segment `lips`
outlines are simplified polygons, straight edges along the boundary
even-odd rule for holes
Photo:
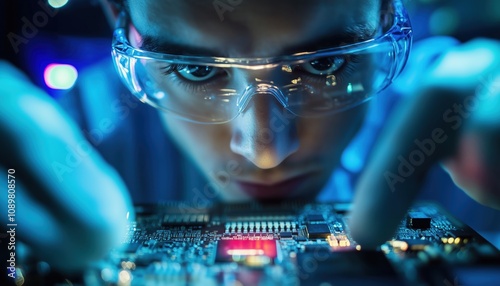
[[[271,200],[289,198],[297,196],[297,192],[302,186],[308,182],[312,174],[308,173],[303,175],[296,176],[276,183],[271,184],[240,181],[236,182],[240,189],[248,195],[253,198],[259,200]]]

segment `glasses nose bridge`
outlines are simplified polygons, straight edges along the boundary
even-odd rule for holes
[[[279,87],[270,82],[258,81],[260,82],[253,83],[247,86],[243,93],[238,102],[239,112],[243,112],[250,101],[255,95],[272,95],[282,106],[286,108],[288,104],[287,98],[280,89]]]

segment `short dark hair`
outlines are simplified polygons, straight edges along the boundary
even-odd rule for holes
[[[124,8],[126,5],[127,0],[107,0],[112,3],[118,7],[120,8]],[[394,0],[382,0],[382,7],[383,9],[385,8],[386,10],[389,6],[393,1]]]
[[[107,0],[114,5],[120,10],[124,10],[128,12],[127,0]],[[384,11],[390,11],[392,10],[392,6],[390,5],[395,1],[393,0],[381,0],[381,10]]]

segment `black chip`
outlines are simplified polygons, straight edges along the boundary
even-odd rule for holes
[[[327,224],[325,223],[320,223],[318,224],[306,224],[306,228],[307,236],[310,239],[324,238],[328,237],[331,233],[329,228]]]
[[[337,212],[335,213],[342,215],[346,214],[348,211],[347,209],[339,209],[334,211]]]
[[[296,236],[294,240],[298,242],[307,241],[307,239],[305,237],[301,236]]]
[[[312,221],[324,221],[324,218],[322,214],[311,214],[307,215],[306,219],[311,222]]]
[[[280,238],[290,238],[291,240],[292,236],[292,233],[290,232],[280,232]]]
[[[174,226],[178,225],[189,226],[203,226],[207,224],[209,220],[209,219],[208,215],[192,214],[166,214],[162,223],[163,226]]]
[[[222,224],[218,225],[215,225],[207,226],[202,230],[206,233],[209,232],[216,232],[218,234],[224,234],[225,232],[225,226]]]
[[[310,250],[302,253],[298,253],[298,268],[301,285],[319,285],[328,283],[334,285],[358,285],[397,286],[404,285],[388,260],[382,252],[374,251],[352,251],[332,252],[327,249],[329,248],[318,245],[316,246],[309,246]]]
[[[407,222],[407,226],[408,228],[417,229],[426,229],[431,227],[431,218],[421,212],[409,212],[408,215]]]

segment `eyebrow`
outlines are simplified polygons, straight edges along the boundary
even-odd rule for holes
[[[358,25],[348,26],[343,30],[331,35],[318,38],[310,42],[299,45],[281,50],[284,55],[289,55],[298,53],[303,52],[309,52],[332,48],[355,43],[360,42],[366,41],[372,39],[376,36],[378,31],[376,27],[368,24],[356,24]]]
[[[152,36],[147,35],[143,36],[141,34],[142,40],[140,46],[141,49],[148,51],[162,53],[178,55],[206,56],[221,56],[221,51],[208,49],[208,48],[192,46],[188,45],[175,43],[171,42],[171,43]]]
[[[280,51],[282,55],[289,55],[301,52],[315,51],[368,40],[376,36],[377,32],[377,29],[371,25],[365,24],[359,24],[347,27],[339,33],[324,37],[319,38],[311,42],[292,47],[285,48]],[[219,50],[170,42],[148,35],[141,36],[142,40],[140,44],[140,48],[147,51],[170,54],[179,55],[203,56],[212,57],[224,57],[223,52]]]

